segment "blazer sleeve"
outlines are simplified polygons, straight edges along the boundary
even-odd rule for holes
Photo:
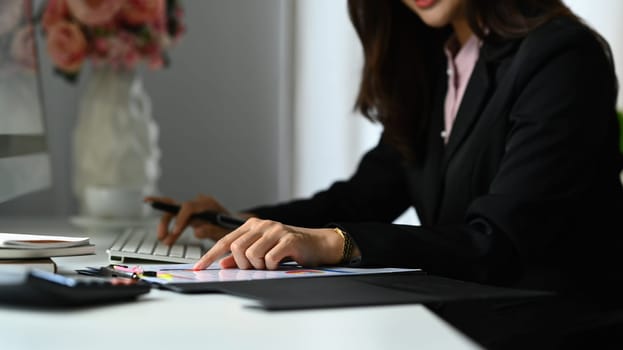
[[[255,214],[259,217],[278,221],[292,225],[306,227],[323,227],[334,221],[347,221],[354,222],[368,220],[383,222],[391,222],[409,207],[410,203],[405,181],[405,176],[401,158],[397,151],[381,139],[378,144],[363,156],[354,174],[348,180],[335,182],[328,189],[318,192],[309,199],[300,199],[276,205],[251,208],[242,211]]]

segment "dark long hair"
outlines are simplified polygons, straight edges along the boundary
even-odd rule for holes
[[[427,26],[416,14],[399,0],[348,0],[348,7],[351,20],[362,43],[364,54],[364,64],[359,92],[354,107],[369,119],[383,123],[385,139],[395,145],[408,160],[415,160],[425,147],[425,134],[432,112],[435,87],[439,80],[440,67],[444,64],[443,45],[451,33],[451,27],[438,29]],[[564,16],[576,18],[570,10],[559,0],[465,0],[467,18],[473,32],[482,39],[496,41],[520,38],[555,17]]]

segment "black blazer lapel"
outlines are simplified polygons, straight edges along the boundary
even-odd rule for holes
[[[447,82],[445,81],[446,72],[445,68],[439,72],[436,86],[434,88],[434,106],[427,126],[426,141],[426,150],[419,155],[421,158],[417,160],[416,164],[412,164],[407,168],[408,172],[407,181],[409,181],[412,192],[412,198],[417,198],[416,205],[417,214],[422,225],[433,225],[436,221],[437,213],[441,197],[443,178],[443,174],[442,169],[445,146],[440,133],[443,127],[444,100]]]
[[[444,168],[455,152],[464,141],[471,131],[474,124],[480,117],[489,99],[495,85],[494,79],[499,79],[502,74],[498,71],[501,67],[502,62],[513,56],[520,44],[520,40],[512,40],[499,43],[485,41],[480,53],[480,57],[474,68],[457,114],[455,121],[446,149],[444,160]]]
[[[431,225],[435,223],[441,198],[443,179],[443,173],[442,169],[444,150],[443,138],[439,135],[443,125],[443,100],[435,105],[442,108],[436,108],[433,114],[432,124],[428,128],[425,161],[418,165],[416,174],[412,174],[407,178],[411,183],[411,187],[417,191],[415,198],[419,198],[423,202],[416,206],[417,213],[420,220],[423,225]]]
[[[470,132],[471,128],[476,120],[477,120],[490,93],[490,79],[487,68],[487,62],[482,56],[477,62],[472,73],[460,105],[446,148],[444,163],[445,165]]]

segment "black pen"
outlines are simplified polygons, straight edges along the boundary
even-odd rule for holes
[[[79,274],[97,277],[103,277],[107,278],[112,277],[121,277],[125,278],[138,279],[139,275],[134,272],[129,272],[116,270],[111,266],[106,266],[97,268],[91,267],[87,267],[86,269],[82,269],[74,270]]]
[[[226,228],[231,229],[235,229],[244,224],[245,220],[224,215],[216,212],[210,211],[206,211],[198,213],[192,214],[191,219],[197,219],[204,220],[216,225]],[[178,205],[171,204],[159,202],[150,202],[151,206],[155,209],[163,211],[174,214],[178,214],[180,210],[180,206]]]
[[[108,270],[109,273],[114,277],[122,277],[134,279],[139,279],[139,274],[133,271],[127,271],[116,269],[115,270],[115,265],[111,265],[102,268]]]
[[[112,264],[105,267],[112,271],[112,273],[120,273],[132,278],[139,279],[142,277],[158,277],[158,271],[145,270],[140,266],[129,267],[125,265]]]
[[[158,277],[158,271],[143,270],[139,275],[139,277]]]

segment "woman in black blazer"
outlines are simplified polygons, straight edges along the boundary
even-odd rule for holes
[[[233,254],[220,262],[223,267],[273,269],[286,257],[305,265],[344,264],[422,268],[429,273],[492,284],[573,292],[586,285],[611,284],[619,275],[623,228],[623,191],[619,177],[622,162],[618,149],[618,127],[615,110],[617,83],[608,45],[558,0],[419,0],[385,1],[349,0],[349,9],[352,21],[363,44],[365,62],[356,108],[370,119],[382,123],[385,129],[377,146],[363,157],[354,176],[306,199],[248,209],[242,215],[251,218],[233,233],[202,222],[192,222],[198,236],[220,239],[195,267],[202,268],[230,250]],[[476,41],[476,59],[471,65],[463,98],[454,98],[450,103],[460,102],[454,114],[448,111],[450,85],[459,80],[447,77],[447,71],[470,39]],[[171,233],[167,228],[172,215],[163,216],[158,236],[171,244],[189,223],[190,214],[208,209],[228,213],[214,198],[200,197],[184,204]],[[410,206],[416,207],[422,226],[395,225],[391,222]],[[456,119],[452,124],[443,121],[449,115]],[[165,198],[147,198],[151,200],[173,201]]]

